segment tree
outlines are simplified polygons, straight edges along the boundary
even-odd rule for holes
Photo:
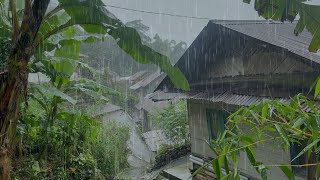
[[[28,67],[31,57],[35,56],[36,52],[49,52],[65,45],[71,52],[74,44],[79,45],[79,41],[70,40],[61,42],[57,39],[56,44],[48,43],[46,40],[52,36],[66,30],[70,27],[77,26],[89,33],[98,34],[107,34],[116,39],[119,46],[122,49],[140,63],[152,63],[156,64],[166,72],[176,86],[184,89],[188,89],[188,84],[181,72],[177,69],[171,66],[170,61],[164,56],[151,50],[149,47],[143,45],[138,34],[135,29],[125,26],[104,7],[104,3],[100,0],[58,0],[59,4],[49,12],[48,9],[50,0],[25,0],[24,2],[12,0],[0,0],[1,14],[0,22],[1,32],[1,39],[5,38],[10,39],[9,53],[6,59],[8,72],[5,81],[1,82],[0,93],[0,143],[1,147],[0,152],[0,157],[2,172],[2,179],[8,179],[10,170],[10,157],[13,146],[12,141],[15,136],[17,121],[20,115],[20,104],[27,98],[28,72]],[[93,41],[98,39],[93,36],[84,39],[87,41]],[[68,15],[66,19],[61,19],[65,13]]]
[[[150,38],[147,34],[148,30],[149,32],[149,27],[143,24],[141,20],[137,20],[126,23],[127,26],[132,27],[136,29],[140,35],[143,43],[158,52],[165,55],[170,59],[173,64],[175,64],[183,54],[186,51],[187,45],[185,42],[181,41],[178,43],[174,40],[170,40],[166,39],[164,40],[157,34],[152,38]]]
[[[153,112],[151,115],[152,120],[156,122],[159,126],[166,138],[175,145],[179,145],[186,144],[189,142],[189,130],[187,116],[187,108],[186,101],[182,100],[179,101],[162,110]]]

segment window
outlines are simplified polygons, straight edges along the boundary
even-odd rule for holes
[[[296,143],[292,143],[290,147],[290,153],[291,159],[295,158],[304,148],[305,147],[305,143],[300,143],[302,144]],[[307,172],[306,167],[293,166],[292,169],[293,173],[297,176],[304,177],[306,177]],[[299,165],[306,164],[307,162],[307,154],[305,153],[298,158],[291,162],[292,165]]]
[[[209,138],[209,142],[211,142],[211,140],[213,140],[217,139],[218,136],[224,132],[225,128],[225,122],[228,116],[226,112],[221,110],[216,110],[208,109],[206,113],[207,117],[207,121]]]

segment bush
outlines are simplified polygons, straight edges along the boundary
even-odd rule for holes
[[[101,169],[102,173],[109,175],[114,176],[120,173],[121,169],[125,169],[129,165],[127,161],[128,154],[129,150],[127,148],[127,141],[129,137],[129,128],[125,126],[121,126],[114,121],[111,121],[104,127],[99,135],[96,145],[92,146],[93,154],[98,164],[98,168]]]
[[[187,118],[187,111],[186,102],[185,100],[181,100],[175,104],[170,106],[171,107],[166,108],[161,112],[156,112],[151,115],[151,119],[153,119],[159,126],[162,131],[166,137],[166,138],[170,140],[175,144],[183,144],[189,142],[189,130]]]
[[[59,108],[52,125],[47,124],[47,115],[34,100],[29,100],[29,106],[24,113],[23,118],[19,123],[18,130],[18,137],[22,147],[22,152],[17,154],[14,159],[13,166],[12,179],[106,179],[106,177],[114,177],[123,168],[127,167],[127,156],[128,152],[126,143],[129,137],[129,129],[115,122],[108,123],[105,127],[100,120],[92,117],[80,111],[72,112],[65,112]]]

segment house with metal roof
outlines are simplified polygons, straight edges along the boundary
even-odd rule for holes
[[[156,72],[150,73],[146,73],[145,77],[131,86],[130,85],[130,90],[134,91],[138,96],[139,100],[139,102],[135,105],[135,109],[134,116],[137,118],[134,118],[138,121],[136,123],[140,125],[142,127],[142,131],[145,132],[150,130],[154,128],[153,127],[152,122],[149,121],[148,114],[152,113],[152,111],[160,110],[164,108],[169,106],[171,103],[168,101],[163,101],[158,103],[153,101],[146,97],[146,96],[154,91],[163,79],[164,79],[165,75],[163,72],[157,71]]]
[[[188,79],[191,91],[183,92],[174,86],[167,76],[159,85],[156,92],[150,97],[155,101],[165,100],[171,97],[179,96],[187,99],[188,109],[188,118],[191,136],[191,148],[192,154],[190,158],[194,168],[198,168],[205,162],[214,156],[207,143],[210,139],[214,139],[218,132],[222,131],[228,114],[233,112],[242,106],[248,106],[260,102],[264,99],[278,99],[286,101],[298,93],[308,93],[311,85],[319,74],[320,68],[320,55],[307,50],[313,36],[309,32],[305,31],[298,36],[294,35],[295,22],[291,23],[284,23],[269,21],[210,21],[176,64]],[[291,164],[292,150],[285,152],[279,147],[265,143],[257,147],[256,156],[266,164]],[[245,173],[240,175],[242,179],[259,179],[260,175],[251,167],[248,159],[240,151],[239,158],[240,164]],[[271,167],[268,175],[270,179],[286,179],[285,175],[276,167]],[[212,168],[208,168],[198,174],[194,179],[213,179],[215,175],[211,172]],[[296,179],[304,179],[305,172],[303,168],[296,170]]]

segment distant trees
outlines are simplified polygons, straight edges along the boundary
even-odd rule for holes
[[[131,60],[133,59],[129,56],[118,47],[115,40],[112,38],[106,37],[103,42],[87,43],[82,43],[80,51],[85,54],[90,56],[93,60],[89,64],[94,67],[99,68],[107,68],[111,71],[115,72],[121,76],[128,76],[133,74],[138,71],[145,70],[150,72],[154,72],[157,68],[154,64],[140,64]],[[177,43],[173,40],[164,40],[157,34],[152,38],[148,36],[149,27],[143,24],[141,20],[137,20],[126,23],[126,26],[136,29],[140,36],[143,44],[149,47],[155,51],[164,55],[168,57],[171,63],[174,64],[182,55],[186,51],[187,45],[185,42],[181,42]]]
[[[164,39],[166,40],[161,39],[161,37],[157,34],[152,38],[147,35],[148,30],[149,32],[149,27],[143,24],[141,20],[137,20],[126,23],[127,26],[132,27],[136,29],[140,35],[144,44],[150,47],[156,51],[167,56],[171,61],[174,65],[176,63],[186,50],[187,48],[187,44],[181,40],[178,44],[175,40]]]

